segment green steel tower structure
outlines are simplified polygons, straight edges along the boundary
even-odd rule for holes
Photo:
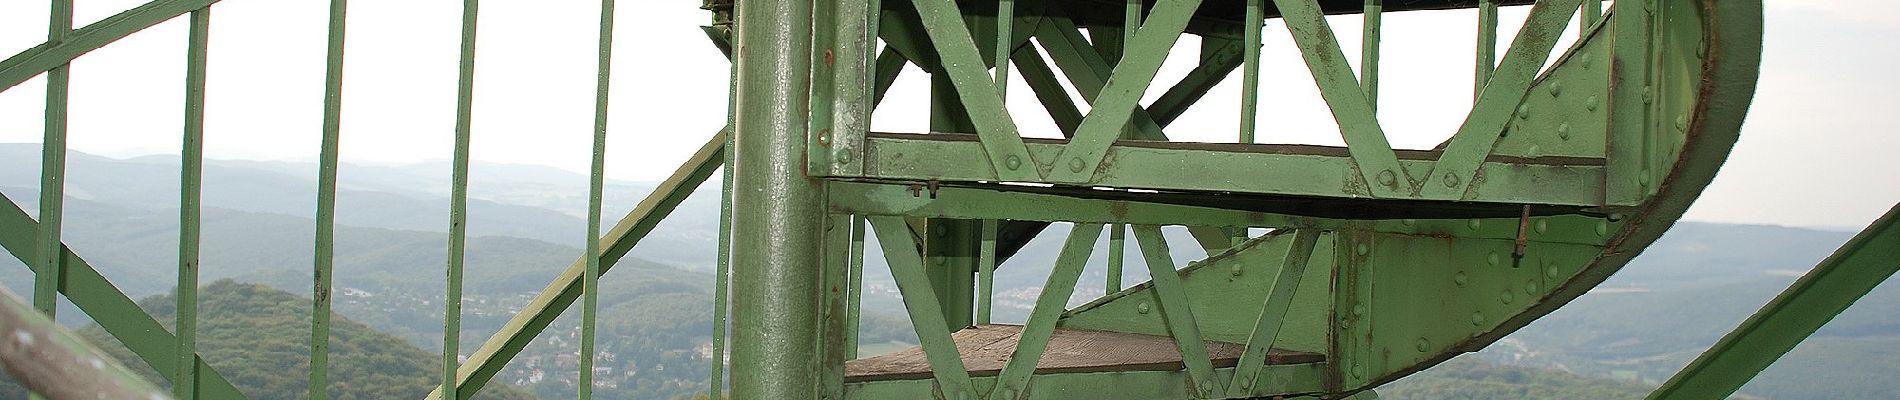
[[[584,349],[593,343],[598,280],[696,188],[724,166],[715,345],[731,364],[714,360],[711,394],[740,399],[1199,399],[1372,397],[1370,389],[1487,345],[1566,304],[1610,276],[1667,230],[1709,183],[1735,143],[1760,66],[1762,3],[1757,0],[1582,0],[705,0],[712,22],[703,33],[732,60],[730,120],[645,200],[615,223],[492,338],[470,352],[457,348],[478,0],[464,0],[441,378],[432,399],[470,399],[557,317],[581,302]],[[44,316],[61,293],[168,380],[176,398],[246,399],[194,352],[197,233],[206,34],[213,0],[158,0],[73,30],[70,0],[56,0],[47,42],[0,61],[0,91],[42,74],[49,77],[42,193],[37,221],[10,199],[0,209],[0,244],[37,272],[32,307],[8,295],[0,325],[65,338]],[[166,329],[61,242],[66,64],[131,33],[186,14],[190,20],[177,329]],[[1651,396],[1672,399],[1723,398],[1900,267],[1900,236],[1890,212]],[[1383,14],[1461,8],[1477,9],[1473,106],[1449,139],[1429,150],[1395,149],[1378,119],[1380,70],[1380,58]],[[331,0],[314,263],[310,398],[326,397],[332,246],[344,50],[345,0]],[[1266,34],[1289,34],[1345,146],[1274,144],[1285,130],[1261,104],[1261,46]],[[155,391],[113,365],[91,369],[52,368],[34,360],[90,350],[70,339],[0,349],[9,373],[55,399]],[[875,237],[922,345],[873,358],[856,355],[865,245]],[[1055,223],[1070,228],[1026,324],[991,324],[994,270]],[[873,132],[869,117],[906,68],[929,74],[927,132]],[[611,62],[614,0],[602,1],[589,232],[599,232]],[[1219,143],[1170,141],[1171,126],[1196,104],[1239,101],[1236,140]],[[1028,87],[1060,132],[1025,132],[1003,95],[1013,79]],[[1107,294],[1078,307],[1069,304],[1091,254],[1109,253]],[[1156,81],[1168,54],[1198,51],[1198,64],[1176,83]],[[1499,37],[1499,6],[1527,6],[1528,16],[1511,37]],[[1332,22],[1361,17],[1356,67]],[[1162,227],[1186,227],[1200,249],[1170,249]],[[1152,281],[1123,285],[1123,257],[1130,252]],[[1240,99],[1215,99],[1206,94],[1239,70]],[[583,351],[580,398],[590,397],[592,350]],[[1184,266],[1173,260],[1183,250],[1210,255]]]

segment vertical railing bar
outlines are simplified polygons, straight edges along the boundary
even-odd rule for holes
[[[1476,70],[1474,82],[1474,103],[1489,81],[1495,69],[1498,23],[1498,6],[1495,0],[1480,0],[1478,11],[1478,32],[1476,62]]]
[[[727,347],[729,305],[730,257],[733,188],[735,159],[733,150],[735,137],[729,129],[725,138],[722,165],[721,198],[718,228],[718,238],[716,242],[712,356],[709,384],[709,400],[721,400],[724,396]],[[728,74],[733,82],[738,79],[737,47],[735,43],[729,64]],[[738,100],[736,85],[728,85],[728,110],[736,109]],[[728,111],[727,128],[732,128],[735,120],[734,113]],[[734,31],[732,40],[736,42],[738,33]],[[879,99],[874,92],[874,103]]]
[[[175,324],[178,357],[173,377],[173,392],[176,399],[197,399],[197,368],[196,351],[198,270],[201,229],[201,209],[203,157],[204,104],[208,42],[209,7],[191,11],[188,39],[185,100],[184,133],[181,155],[180,186],[180,234],[179,238]]]
[[[998,13],[996,19],[996,51],[994,57],[994,79],[996,88],[1004,103],[1007,103],[1009,59],[1013,42],[1014,12],[1015,4],[1014,0],[999,0]]]
[[[61,254],[64,187],[65,180],[68,95],[70,65],[62,65],[48,71],[42,155],[39,215],[40,228],[38,246],[40,257],[37,261],[41,266],[37,271],[32,305],[51,319],[55,315],[57,307],[57,295],[64,274]],[[54,0],[51,6],[48,33],[48,44],[63,42],[72,31],[72,0]]]
[[[1126,0],[1124,12],[1124,25],[1122,31],[1122,35],[1121,46],[1118,47],[1119,51],[1125,56],[1128,45],[1133,43],[1135,35],[1142,24],[1142,12],[1143,0]]]
[[[307,399],[328,399],[327,386],[328,345],[330,330],[334,251],[334,238],[340,116],[345,29],[347,0],[331,0],[328,30],[322,134],[318,178],[313,269],[313,285],[312,330],[310,353],[311,365]]]
[[[1363,10],[1364,18],[1362,38],[1361,83],[1372,111],[1376,114],[1378,107],[1379,82],[1378,84],[1382,36],[1382,0],[1366,0]]]
[[[64,269],[62,251],[63,206],[67,144],[67,121],[70,63],[48,70],[42,148],[39,212],[38,258],[32,300],[34,308],[52,320],[55,316],[58,304],[58,290],[63,284]],[[49,11],[48,44],[56,44],[65,40],[72,30],[73,18],[72,0],[53,0]],[[28,398],[37,400],[43,397],[36,393],[30,393]]]
[[[864,243],[866,230],[865,219],[864,215],[853,215],[852,220],[848,259],[849,276],[847,305],[846,340],[845,348],[848,359],[854,359],[858,357],[859,336],[861,327],[861,317],[864,259]]]
[[[1118,223],[1109,225],[1110,233],[1108,252],[1106,284],[1105,295],[1119,292],[1122,288],[1125,252],[1125,232],[1128,228],[1123,224]]]
[[[978,267],[978,286],[976,320],[976,324],[991,324],[992,318],[994,287],[994,270],[996,266],[996,249],[999,225],[999,220],[987,219],[982,221],[981,225]]]
[[[1262,7],[1265,0],[1246,0],[1243,43],[1244,53],[1239,142],[1245,144],[1255,143],[1257,125],[1259,79],[1261,58],[1262,32],[1264,20]]]
[[[594,125],[592,135],[592,156],[590,174],[590,188],[586,230],[585,269],[583,276],[583,298],[580,373],[578,397],[583,400],[591,399],[593,391],[597,320],[598,316],[599,278],[601,274],[600,245],[600,234],[604,184],[604,170],[607,136],[612,52],[615,10],[615,0],[601,0],[598,40],[597,74]]]
[[[442,387],[443,399],[457,400],[468,396],[458,392],[457,375],[459,363],[460,312],[466,236],[466,210],[474,69],[475,45],[479,0],[464,0],[461,25],[454,154],[452,164],[449,242],[444,309],[444,331],[442,353]]]

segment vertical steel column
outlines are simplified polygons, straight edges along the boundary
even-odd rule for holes
[[[1261,31],[1264,20],[1262,7],[1265,0],[1246,0],[1243,40],[1244,54],[1241,115],[1239,142],[1245,144],[1255,143],[1258,108],[1259,71],[1261,60],[1262,35]]]
[[[42,155],[39,215],[38,267],[32,305],[50,318],[56,313],[58,289],[63,285],[64,268],[61,253],[62,244],[63,198],[65,178],[68,94],[70,65],[62,65],[48,70]],[[49,45],[64,41],[71,31],[73,7],[71,0],[54,0],[51,6],[48,39]]]
[[[1364,17],[1362,38],[1361,83],[1372,111],[1376,113],[1378,106],[1378,84],[1382,21],[1382,0],[1366,0],[1363,10]]]
[[[177,343],[177,359],[173,381],[174,397],[178,399],[196,399],[198,375],[196,357],[197,301],[202,183],[204,109],[209,13],[209,7],[191,11],[188,39],[185,100],[184,133],[181,155],[180,210],[180,227],[176,297],[175,328]]]
[[[442,398],[453,400],[469,397],[473,394],[458,393],[457,373],[459,365],[460,312],[466,236],[466,213],[470,135],[472,111],[472,97],[477,20],[479,0],[464,0],[461,29],[454,153],[452,163],[449,252],[447,264],[443,346],[442,351]]]
[[[609,103],[612,46],[615,0],[602,0],[600,11],[595,109],[592,150],[589,203],[587,216],[584,257],[586,262],[583,278],[583,302],[580,374],[578,397],[583,400],[591,399],[594,376],[594,367],[596,348],[595,337],[596,331],[599,284],[598,279],[601,274],[600,243],[601,212],[604,187],[604,170]]]
[[[746,245],[731,247],[733,298],[733,370],[743,372],[748,378],[734,382],[733,397],[744,399],[817,399],[822,366],[821,331],[823,192],[820,183],[804,174],[805,142],[808,119],[812,46],[812,3],[801,1],[747,1],[736,4],[736,66],[733,115],[735,156],[732,240]]]
[[[1105,295],[1119,292],[1122,288],[1123,273],[1125,260],[1125,237],[1126,225],[1117,223],[1118,224],[1110,224],[1110,235],[1108,251],[1106,285]]]
[[[318,178],[313,271],[312,306],[311,366],[307,394],[309,399],[327,399],[327,369],[333,275],[335,215],[343,64],[347,0],[331,0],[328,30],[322,134]]]
[[[861,328],[861,318],[864,259],[864,244],[866,228],[864,215],[853,215],[850,242],[848,251],[850,280],[848,284],[847,325],[845,347],[847,359],[854,359],[858,357],[859,336]]]
[[[1586,0],[1583,4],[1583,14],[1581,22],[1580,36],[1587,36],[1589,28],[1600,21],[1603,13],[1602,5],[1602,0]]]
[[[1478,9],[1478,32],[1476,58],[1476,69],[1474,83],[1474,103],[1489,81],[1495,69],[1498,25],[1498,6],[1495,0],[1481,0]]]
[[[981,227],[978,261],[978,283],[977,306],[975,320],[975,324],[989,324],[992,320],[992,312],[994,300],[994,270],[996,266],[996,250],[999,225],[1000,221],[991,219],[982,220]]]

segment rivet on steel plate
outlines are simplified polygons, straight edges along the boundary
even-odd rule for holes
[[[1138,313],[1143,314],[1148,314],[1151,310],[1151,305],[1145,301],[1138,304],[1136,308]]]
[[[1535,231],[1540,234],[1545,233],[1548,229],[1548,220],[1538,220],[1535,224]]]
[[[853,162],[854,157],[849,149],[840,149],[834,153],[834,160],[839,164],[849,164]]]
[[[1675,120],[1676,128],[1679,130],[1686,130],[1688,123],[1688,118],[1686,114],[1679,114]]]
[[[1359,243],[1356,247],[1356,254],[1363,256],[1369,254],[1369,245],[1363,243]]]
[[[1549,94],[1554,97],[1559,96],[1562,91],[1562,86],[1561,81],[1552,80],[1549,90]]]
[[[1464,287],[1468,282],[1468,277],[1466,273],[1461,271],[1454,275],[1454,283],[1459,287]]]
[[[1557,133],[1559,138],[1567,141],[1570,137],[1569,133],[1570,129],[1568,123],[1560,123],[1557,129]]]
[[[1516,113],[1519,119],[1528,119],[1530,109],[1528,104],[1521,104],[1517,109]]]
[[[1471,320],[1473,325],[1479,325],[1483,324],[1486,319],[1485,315],[1480,311],[1474,311],[1471,316]]]
[[[1500,299],[1501,303],[1506,304],[1512,304],[1515,299],[1515,294],[1509,290],[1504,290],[1500,295]]]
[[[1530,280],[1526,282],[1524,289],[1526,295],[1534,295],[1538,292],[1540,288],[1540,284],[1535,280]]]
[[[1596,95],[1592,95],[1587,98],[1585,104],[1586,110],[1591,111],[1595,111],[1599,105],[1599,100]]]
[[[1443,175],[1443,179],[1446,186],[1452,188],[1458,187],[1459,183],[1460,184],[1458,176],[1450,172],[1448,172]]]
[[[1487,263],[1493,266],[1497,266],[1500,262],[1500,255],[1495,251],[1490,253],[1487,257]]]
[[[1598,236],[1602,236],[1607,235],[1608,231],[1608,221],[1598,221],[1598,222],[1595,228],[1595,231]]]
[[[1010,170],[1016,170],[1020,168],[1022,163],[1021,159],[1015,155],[1010,155],[1005,157],[1004,163],[1005,167]]]
[[[1243,271],[1240,265],[1236,265],[1230,268],[1230,272],[1231,276],[1237,277],[1242,275]]]
[[[1389,168],[1378,173],[1377,178],[1380,184],[1386,186],[1392,186],[1396,185],[1396,174]]]
[[[1081,158],[1077,157],[1072,159],[1070,163],[1070,168],[1072,172],[1081,173],[1086,167],[1086,162]]]
[[[1474,218],[1469,220],[1468,225],[1469,229],[1476,230],[1480,229],[1482,225],[1482,220]]]
[[[1556,265],[1548,265],[1545,269],[1546,276],[1550,278],[1557,278],[1559,275],[1559,271]]]
[[[1426,352],[1430,349],[1429,342],[1426,338],[1420,338],[1416,341],[1416,350],[1421,353]]]
[[[1364,317],[1367,312],[1367,308],[1363,303],[1359,303],[1354,305],[1353,310],[1353,315],[1356,317]]]

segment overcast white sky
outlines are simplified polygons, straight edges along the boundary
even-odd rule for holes
[[[1768,0],[1764,64],[1760,88],[1740,142],[1722,172],[1687,217],[1694,220],[1836,227],[1862,227],[1900,199],[1900,139],[1887,120],[1900,100],[1900,80],[1893,73],[1900,44],[1900,3],[1853,0]],[[489,1],[482,4],[472,156],[479,161],[548,165],[577,172],[587,169],[592,114],[596,1]],[[227,0],[214,6],[209,69],[207,158],[311,161],[317,154],[327,0]],[[406,163],[449,158],[452,138],[459,3],[451,0],[351,2],[342,157],[355,163]],[[616,46],[608,173],[615,179],[652,180],[663,177],[724,123],[727,66],[698,30],[709,18],[695,0],[621,1]],[[177,153],[182,111],[185,21],[181,18],[128,37],[74,63],[70,139],[73,150],[119,157]],[[1447,137],[1468,111],[1475,13],[1467,11],[1394,13],[1387,17],[1380,117],[1395,146],[1427,148]],[[1263,77],[1262,142],[1340,144],[1338,133],[1281,24],[1268,25]],[[1231,141],[1236,132],[1239,90],[1236,74],[1168,130],[1177,140]],[[37,142],[41,139],[43,77],[0,93],[0,142]],[[12,54],[44,41],[47,3],[40,1],[0,1],[0,53]],[[873,122],[878,131],[922,131],[926,80],[913,69],[899,83]],[[1018,81],[1010,90],[1012,110],[1029,136],[1055,136],[1055,129]],[[1149,99],[1192,67],[1196,39],[1189,36],[1173,54]],[[89,0],[76,4],[79,27],[139,4],[141,0]],[[1350,58],[1357,59],[1357,18],[1333,19]],[[1505,39],[1524,16],[1525,8],[1504,11]]]

